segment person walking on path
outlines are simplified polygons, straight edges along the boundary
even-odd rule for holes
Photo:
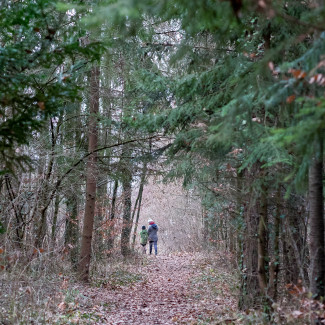
[[[148,231],[146,229],[146,225],[145,227],[143,224],[142,229],[140,233],[140,243],[142,247],[142,250],[143,254],[146,254],[146,247],[148,239]]]
[[[158,230],[158,227],[151,218],[148,221],[149,225],[148,230],[149,250],[149,253],[151,256],[152,252],[152,246],[154,246],[155,251],[155,255],[157,255],[157,244],[158,238],[157,234]]]

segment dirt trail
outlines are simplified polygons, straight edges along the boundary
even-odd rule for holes
[[[108,321],[114,324],[172,324],[181,319],[188,324],[196,318],[199,312],[191,299],[187,296],[188,292],[187,285],[190,277],[193,275],[194,271],[189,259],[182,257],[171,257],[157,256],[157,258],[152,257],[152,263],[146,267],[146,272],[147,280],[136,285],[130,290],[130,288],[124,288],[113,297],[114,307]]]
[[[226,293],[222,296],[210,295],[210,291],[215,289],[209,287],[207,283],[199,283],[195,286],[193,284],[198,276],[204,277],[202,271],[204,264],[199,267],[197,258],[190,255],[167,257],[166,256],[148,257],[148,265],[142,266],[140,272],[145,276],[145,280],[138,282],[134,285],[121,287],[117,290],[108,287],[101,290],[101,296],[105,298],[109,309],[103,314],[99,323],[108,324],[139,324],[143,325],[160,324],[203,324],[207,321],[212,321],[217,316],[220,321],[220,316],[225,315],[232,309],[235,304],[235,300],[231,296],[229,288],[225,288],[223,283],[218,283]],[[216,283],[210,283],[211,287]]]

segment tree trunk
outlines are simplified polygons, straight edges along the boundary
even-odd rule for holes
[[[280,211],[281,197],[281,189],[279,184],[276,196],[276,211],[274,219],[274,223],[273,246],[273,254],[272,259],[270,265],[269,276],[270,274],[269,281],[269,296],[273,301],[277,301],[277,294],[278,278],[280,258],[279,249],[280,226],[280,217],[281,209]]]
[[[302,233],[301,228],[303,216],[296,208],[296,201],[292,198],[288,201],[289,206],[287,208],[287,215],[285,219],[285,224],[287,244],[287,251],[289,263],[287,266],[290,276],[288,283],[297,283],[300,279],[304,285],[306,284],[304,270],[304,266],[305,254],[306,250],[304,246],[304,233]]]
[[[118,180],[115,180],[114,184],[112,200],[111,204],[111,208],[109,220],[109,224],[108,235],[107,246],[108,256],[111,255],[113,249],[114,243],[114,237],[115,237],[114,233],[115,213],[116,202],[118,186],[119,183]]]
[[[47,209],[49,205],[47,203],[49,199],[50,187],[51,179],[54,167],[55,159],[55,150],[57,138],[55,134],[55,130],[52,118],[50,120],[51,146],[51,150],[46,175],[45,175],[43,184],[41,184],[39,202],[40,200],[40,209],[41,210],[37,209],[37,230],[35,242],[35,246],[38,248],[43,245],[43,241],[45,237],[47,229]]]
[[[236,211],[232,210],[234,209],[232,207],[229,214],[229,226],[228,230],[229,238],[229,250],[232,255],[234,255],[236,251],[236,237],[237,233],[236,220]]]
[[[243,195],[242,197],[243,189],[243,171],[239,171],[237,167],[236,184],[236,210],[235,212],[237,217],[236,228],[237,236],[236,241],[237,247],[237,257],[236,255],[238,266],[242,266],[243,243],[243,224],[244,226],[243,213],[244,208],[243,205]]]
[[[52,223],[52,229],[51,233],[52,243],[53,248],[55,245],[55,237],[56,233],[57,221],[59,209],[60,201],[61,201],[60,196],[59,194],[56,194],[54,206],[54,211]]]
[[[310,285],[310,290],[315,298],[319,298],[324,296],[325,265],[324,250],[324,213],[323,190],[323,142],[321,138],[316,145],[316,153],[311,162],[309,173],[309,191],[310,213],[310,254],[311,258]]]
[[[66,226],[65,233],[65,246],[69,249],[70,255],[70,259],[73,269],[76,270],[78,261],[79,240],[79,235],[78,212],[78,198],[75,192],[69,192],[68,195],[66,204],[67,210]]]
[[[25,233],[25,221],[23,217],[21,212],[21,208],[17,207],[16,204],[16,195],[12,187],[9,175],[5,175],[5,182],[9,198],[13,211],[15,218],[15,228],[16,240],[15,240],[19,247],[20,248],[22,248],[24,235]]]
[[[239,301],[239,308],[243,310],[255,307],[259,296],[258,272],[257,271],[258,267],[257,262],[258,257],[257,248],[257,244],[256,235],[258,226],[257,219],[258,221],[258,216],[254,206],[248,207],[250,205],[246,205],[244,210],[245,220],[245,225],[243,229],[242,251],[241,276],[241,281]]]
[[[121,237],[121,252],[123,256],[125,256],[129,255],[130,251],[129,242],[130,244],[131,224],[131,209],[132,205],[131,201],[132,183],[131,185],[132,179],[132,177],[130,171],[125,171],[125,173],[122,181],[123,195],[123,204],[124,208],[123,215],[123,221]]]
[[[122,180],[123,198],[123,219],[121,237],[121,252],[123,256],[129,255],[130,251],[130,237],[132,225],[131,214],[132,204],[131,200],[132,188],[132,171],[131,173],[132,167],[129,158],[131,155],[131,150],[129,145],[124,145],[122,151],[120,163],[121,163],[122,170],[123,176]]]
[[[89,280],[89,273],[91,254],[91,247],[92,241],[95,210],[96,196],[97,172],[97,155],[94,151],[97,147],[98,136],[97,121],[97,116],[99,109],[99,81],[100,71],[98,66],[96,66],[91,70],[90,91],[90,109],[88,139],[89,143],[88,148],[90,155],[87,162],[86,196],[86,202],[85,207],[83,229],[81,245],[81,251],[78,269],[80,277],[83,281],[88,282]]]
[[[105,216],[106,207],[107,189],[107,185],[106,181],[104,181],[104,185],[98,186],[97,189],[97,200],[96,202],[97,206],[96,211],[97,211],[94,223],[95,223],[94,244],[94,249],[93,249],[96,253],[96,260],[101,259],[103,255],[103,251],[105,250],[106,243],[104,243],[104,238],[106,234],[104,232],[105,224],[107,224]]]
[[[205,247],[206,248],[207,248],[208,242],[208,215],[207,211],[203,206],[202,208],[202,237],[203,243]]]
[[[258,280],[261,293],[263,296],[266,295],[267,285],[267,271],[266,266],[268,257],[267,250],[267,226],[268,222],[267,209],[267,190],[265,185],[263,184],[262,188],[259,217],[258,232]]]
[[[258,173],[257,165],[254,165],[251,171],[245,170],[242,176],[240,174],[240,186],[242,191],[243,215],[244,218],[242,228],[240,246],[241,244],[242,257],[240,261],[241,275],[241,283],[239,301],[239,308],[242,310],[248,309],[254,307],[258,301],[260,294],[258,279],[258,256],[257,247],[258,245],[256,235],[258,232],[258,224],[259,218],[258,211],[256,207],[256,199],[254,196],[254,192],[251,190],[254,185],[252,182],[253,178],[252,176]]]
[[[134,249],[135,245],[136,236],[139,218],[140,217],[140,213],[142,198],[143,190],[145,182],[147,170],[147,164],[145,161],[143,168],[143,170],[140,183],[139,191],[137,199],[138,205],[138,209],[134,208],[134,213],[137,212],[136,219],[134,225],[134,231],[133,236],[132,249]]]

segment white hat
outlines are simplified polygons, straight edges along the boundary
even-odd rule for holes
[[[148,219],[148,223],[149,223],[154,221],[152,219]]]

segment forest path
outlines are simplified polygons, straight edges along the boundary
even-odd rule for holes
[[[226,270],[221,271],[222,265],[218,266],[210,260],[196,255],[185,254],[174,256],[145,256],[141,266],[133,266],[128,271],[137,272],[143,279],[127,286],[112,286],[109,281],[105,288],[88,288],[88,292],[84,292],[85,296],[96,297],[90,309],[97,312],[97,319],[96,324],[133,324],[137,325],[166,324],[221,324],[221,321],[230,320],[236,309],[236,300],[231,287],[232,283],[231,277]]]

